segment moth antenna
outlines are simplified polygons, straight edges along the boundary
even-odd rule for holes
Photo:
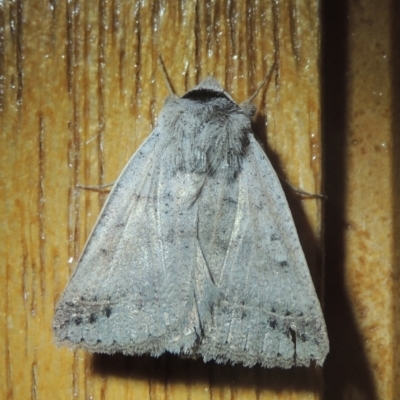
[[[259,84],[256,90],[251,97],[242,103],[243,104],[247,104],[251,103],[254,99],[259,93],[265,84],[268,86],[272,76],[272,74],[275,68],[276,64],[276,60],[275,60],[269,70],[263,81]]]
[[[172,95],[176,95],[176,93],[174,89],[170,79],[167,72],[165,65],[161,56],[160,54],[158,57],[164,77],[166,85],[171,96]]]

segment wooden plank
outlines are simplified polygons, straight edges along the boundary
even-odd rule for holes
[[[289,371],[219,365],[167,356],[155,359],[149,357],[93,356],[85,352],[56,348],[52,342],[51,324],[55,306],[107,195],[76,189],[77,184],[95,185],[114,181],[129,158],[151,131],[168,92],[156,56],[162,55],[175,89],[181,94],[210,73],[218,79],[239,103],[250,96],[276,59],[277,68],[272,85],[255,100],[259,111],[255,126],[257,137],[262,141],[278,172],[294,185],[310,192],[320,192],[321,164],[318,3],[314,1],[224,1],[190,2],[143,1],[49,2],[19,0],[5,3],[0,11],[3,36],[1,43],[1,117],[3,149],[0,155],[4,197],[0,211],[3,267],[1,273],[1,337],[0,397],[10,399],[36,398],[151,399],[319,399],[322,386],[321,369],[296,368]],[[301,200],[289,192],[290,201],[313,277],[321,294],[321,201]]]
[[[399,157],[399,57],[398,46],[400,13],[398,2],[383,1],[379,2],[338,1],[326,2],[323,19],[325,23],[324,92],[326,155],[326,192],[329,198],[326,204],[326,316],[331,344],[331,352],[324,366],[326,399],[398,399],[400,386],[398,341],[399,299],[398,281],[399,259],[398,253],[399,233],[398,207]]]

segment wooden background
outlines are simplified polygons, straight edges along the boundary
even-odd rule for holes
[[[399,77],[400,56],[395,45],[399,33],[400,8],[394,0],[335,1],[320,5],[316,0],[180,1],[59,1],[19,0],[0,3],[0,110],[1,136],[0,167],[2,190],[0,214],[1,255],[0,398],[9,399],[260,399],[396,399],[400,397],[398,342],[399,289],[398,280],[399,252],[394,243],[400,238],[398,207],[394,199],[399,197],[398,157],[400,146]],[[257,96],[258,114],[253,128],[278,172],[295,186],[310,192],[325,191],[330,198],[324,203],[287,193],[319,296],[326,299],[325,312],[332,349],[323,368],[296,368],[288,371],[218,365],[163,355],[159,360],[148,357],[101,356],[54,347],[51,326],[55,305],[64,288],[107,194],[76,189],[77,184],[95,185],[114,181],[131,155],[151,131],[168,92],[156,59],[160,53],[177,92],[181,94],[207,75],[214,75],[239,103],[249,97],[276,59],[277,68],[267,91]],[[325,242],[325,283],[323,271],[323,238]],[[321,121],[324,134],[324,153],[321,138]],[[322,180],[323,153],[326,161]]]

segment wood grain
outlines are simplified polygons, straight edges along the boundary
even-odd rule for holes
[[[398,2],[385,1],[341,1],[326,2],[323,16],[325,24],[324,90],[326,154],[326,192],[329,198],[326,208],[326,316],[332,351],[324,367],[327,399],[364,399],[368,400],[387,399],[398,399],[400,394],[399,367],[399,249],[399,174],[400,134],[399,130],[400,100],[399,70],[400,6]]]
[[[322,397],[322,370],[315,368],[297,368],[287,371],[219,365],[167,356],[156,359],[145,357],[101,356],[54,347],[51,326],[55,305],[65,286],[107,194],[77,189],[77,184],[95,185],[114,181],[126,162],[151,131],[168,92],[156,58],[161,55],[177,92],[181,94],[207,75],[215,75],[239,103],[251,95],[276,59],[274,79],[267,89],[256,98],[259,113],[254,128],[278,172],[295,186],[314,193],[321,191],[321,156],[319,48],[320,35],[318,5],[315,0],[231,1],[188,2],[101,0],[97,2],[16,1],[1,4],[0,73],[2,148],[0,156],[3,190],[1,213],[1,289],[1,339],[0,397],[8,399],[88,398],[99,399],[314,399]],[[288,190],[291,206],[318,292],[322,295],[321,201],[309,199],[303,201]]]

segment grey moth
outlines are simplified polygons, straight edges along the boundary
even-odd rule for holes
[[[253,136],[251,122],[255,109],[248,103],[239,106],[214,78],[208,78],[181,97],[168,96],[154,130],[128,163],[115,184],[91,234],[75,270],[56,308],[53,326],[56,343],[99,353],[149,354],[157,357],[165,352],[183,354],[223,363],[289,368],[294,366],[322,365],[329,349],[326,327],[320,306],[287,202],[278,178],[263,150]]]

